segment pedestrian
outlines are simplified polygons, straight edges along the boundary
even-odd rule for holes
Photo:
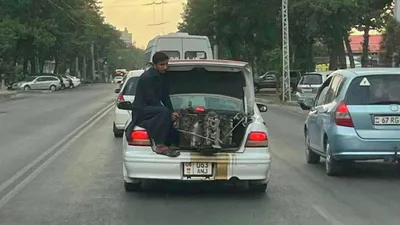
[[[165,75],[168,65],[169,58],[164,52],[156,52],[152,58],[152,67],[150,68],[141,75],[138,81],[135,97],[132,107],[132,120],[126,130],[127,134],[126,136],[129,142],[131,138],[129,134],[132,132],[135,126],[139,126],[145,128],[150,136],[154,141],[156,146],[153,149],[155,153],[165,155],[171,157],[176,157],[180,155],[180,153],[169,148],[171,144],[179,144],[179,132],[174,128],[173,123],[179,118],[179,114],[174,111],[169,95],[169,86],[165,79]]]

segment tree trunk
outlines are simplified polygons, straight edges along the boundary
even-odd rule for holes
[[[339,67],[341,69],[345,69],[347,68],[345,49],[343,41],[339,41],[341,42],[338,42],[338,51]]]
[[[350,68],[355,68],[354,56],[351,48],[349,37],[349,33],[346,31],[344,34],[344,41],[347,51],[350,63]]]
[[[362,67],[368,67],[369,55],[369,36],[370,26],[367,24],[364,29],[364,38],[362,46]]]
[[[330,57],[329,66],[329,70],[336,70],[338,69],[338,65],[337,61],[338,63],[337,57],[338,59],[338,54],[336,53],[338,53],[336,48],[332,48],[330,51]]]

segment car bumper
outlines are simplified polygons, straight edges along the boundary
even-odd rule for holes
[[[242,180],[263,180],[264,183],[269,181],[270,177],[270,168],[271,158],[269,152],[264,149],[257,149],[248,150],[243,153],[221,153],[215,156],[202,156],[196,153],[182,152],[180,156],[175,158],[171,158],[164,156],[155,154],[152,150],[147,147],[139,147],[132,151],[123,152],[123,162],[124,177],[125,181],[132,179],[151,179],[174,180],[207,180],[211,181],[216,180],[228,180],[235,178]],[[186,178],[183,174],[183,162],[208,162],[213,163],[213,175],[208,178]]]
[[[340,127],[338,132],[330,138],[330,144],[332,148],[333,157],[336,159],[364,160],[370,160],[392,158],[400,158],[397,154],[400,154],[400,139],[364,139],[359,137],[355,131],[354,128]]]
[[[300,104],[304,102],[306,100],[311,99],[315,99],[316,95],[317,94],[307,94],[296,92],[295,97],[298,103]]]

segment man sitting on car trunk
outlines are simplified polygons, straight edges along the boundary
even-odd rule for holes
[[[168,148],[167,145],[178,144],[179,133],[173,126],[173,122],[177,120],[179,116],[178,113],[174,112],[169,95],[169,86],[165,81],[164,75],[168,66],[169,57],[164,53],[160,52],[156,52],[152,59],[153,67],[144,72],[140,77],[137,84],[135,99],[132,107],[132,120],[126,130],[127,134],[126,136],[129,142],[130,134],[136,125],[146,129],[150,137],[154,140],[156,147],[154,150],[156,153],[172,157],[176,157],[180,155],[179,151],[174,151]]]

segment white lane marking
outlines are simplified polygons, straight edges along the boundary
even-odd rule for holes
[[[17,180],[36,165],[39,162],[58,148],[66,141],[70,139],[80,130],[92,123],[94,119],[105,112],[107,112],[112,109],[115,104],[116,103],[111,103],[104,108],[86,121],[86,122],[81,125],[66,136],[57,143],[51,147],[37,158],[29,164],[19,171],[16,174],[0,185],[0,193],[6,189],[6,188]]]
[[[77,140],[82,136],[90,129],[113,109],[114,108],[109,106],[114,105],[114,103],[106,107],[104,111],[103,109],[101,115],[100,115],[94,120],[90,123],[77,134],[70,139],[66,144],[53,155],[49,158],[28,176],[23,180],[9,192],[1,199],[0,200],[0,210],[14,197],[27,185],[38,175],[53,161],[56,159],[66,150]]]
[[[342,223],[337,220],[325,210],[320,206],[316,205],[312,205],[312,208],[326,220],[332,225],[343,225],[343,223]]]

